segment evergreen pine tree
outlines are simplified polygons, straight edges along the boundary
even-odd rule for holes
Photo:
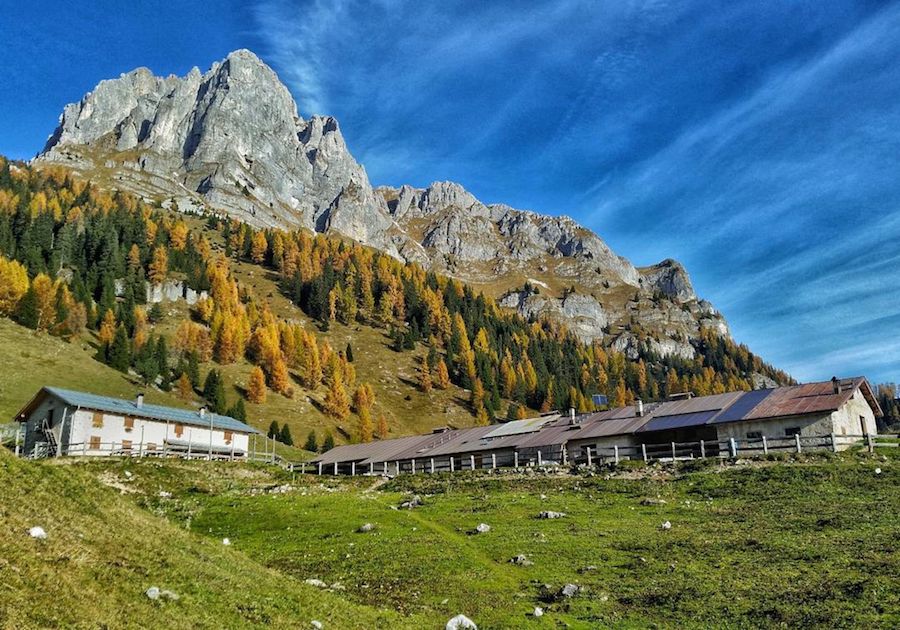
[[[316,434],[314,430],[311,430],[308,435],[306,441],[304,445],[304,450],[311,452],[318,452],[318,446]]]
[[[233,406],[227,410],[226,415],[231,417],[242,422],[246,422],[246,411],[244,403],[242,398],[238,398],[237,402]]]
[[[199,355],[196,350],[192,350],[188,355],[187,372],[191,384],[195,389],[200,385],[199,363]]]
[[[108,362],[111,367],[121,372],[127,372],[131,362],[131,351],[129,338],[124,326],[120,325],[117,329],[113,341],[109,347],[108,356]]]
[[[280,433],[279,440],[284,444],[291,446],[293,445],[293,441],[289,427],[286,423],[282,425]]]
[[[334,448],[335,444],[334,438],[330,430],[326,432],[326,435],[322,447],[322,453],[326,452]]]
[[[351,344],[348,341],[346,348],[345,356],[347,361],[352,363],[354,359],[353,358],[353,353]]]
[[[20,324],[32,329],[37,329],[39,321],[39,317],[37,299],[38,298],[32,284],[27,290],[19,302],[17,318]]]
[[[280,429],[276,420],[272,420],[268,429],[267,436],[270,438],[278,439],[280,436]]]

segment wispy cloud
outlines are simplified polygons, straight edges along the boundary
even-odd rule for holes
[[[900,42],[900,7],[842,2],[762,3],[738,0],[711,11],[703,3],[546,1],[474,3],[454,0],[442,3],[264,0],[252,12],[264,52],[297,96],[301,112],[337,115],[350,145],[376,183],[424,185],[435,179],[457,179],[484,199],[571,215],[595,229],[618,250],[642,265],[671,255],[685,260],[701,293],[723,309],[739,339],[803,378],[870,369],[874,378],[896,378],[900,362],[878,353],[900,317],[900,302],[890,299],[900,237],[900,182],[896,177],[900,140]]]

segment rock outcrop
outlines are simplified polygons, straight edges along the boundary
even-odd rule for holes
[[[598,236],[566,216],[550,216],[482,202],[456,182],[437,182],[422,190],[408,186],[373,188],[363,167],[351,156],[336,120],[325,115],[302,119],[291,95],[272,70],[250,51],[239,49],[204,73],[195,68],[183,77],[158,77],[145,67],[102,82],[79,102],[67,105],[37,162],[65,165],[107,186],[129,190],[173,209],[189,212],[221,211],[259,227],[305,228],[319,232],[334,232],[472,283],[527,317],[542,314],[563,320],[584,340],[598,339],[634,354],[642,342],[662,354],[694,355],[690,342],[704,325],[728,335],[727,325],[711,305],[697,298],[685,269],[673,259],[640,269],[612,251]]]

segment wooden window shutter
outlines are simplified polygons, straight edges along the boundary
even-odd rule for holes
[[[132,441],[130,440],[123,440],[122,443],[122,449],[125,450],[131,450],[132,448]]]
[[[176,424],[174,430],[176,438],[177,437],[182,437],[184,432],[184,428],[183,424]]]
[[[224,434],[224,440],[226,444],[231,444],[233,437],[233,432],[231,431],[225,431]]]
[[[91,436],[89,444],[91,450],[99,450],[101,447],[101,436]]]
[[[103,428],[103,416],[102,412],[96,411],[93,412],[92,425],[93,428]]]
[[[130,431],[133,430],[135,421],[134,417],[126,416],[125,415],[124,422],[124,427],[126,431]]]

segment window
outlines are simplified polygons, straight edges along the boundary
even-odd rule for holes
[[[183,424],[176,424],[175,427],[174,432],[176,437],[182,437],[184,432],[184,428]]]
[[[785,429],[785,436],[790,437],[792,437],[796,435],[800,435],[801,431],[801,427],[790,427]]]
[[[747,439],[753,439],[757,440],[762,439],[762,433],[759,431],[751,431],[746,434]]]
[[[93,412],[92,425],[93,428],[103,428],[103,413],[96,411]]]
[[[130,432],[134,429],[134,425],[135,419],[132,417],[126,416],[124,419],[124,428],[126,432]]]
[[[130,440],[123,440],[122,443],[122,450],[131,450],[132,448],[132,441]]]
[[[156,443],[155,443],[149,442],[151,443],[147,443],[146,448],[147,451],[156,451],[158,448]]]
[[[231,431],[224,431],[224,438],[225,444],[231,444],[233,437],[233,432]]]
[[[101,436],[91,436],[89,443],[91,450],[100,450],[101,446]]]

